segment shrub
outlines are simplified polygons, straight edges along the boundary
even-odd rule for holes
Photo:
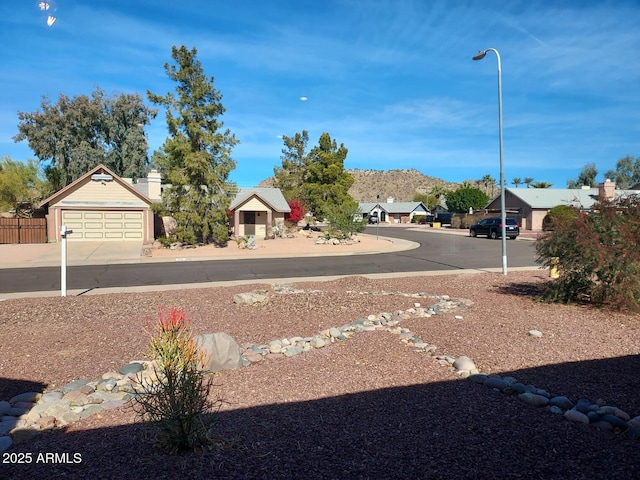
[[[543,298],[550,301],[572,302],[577,301],[588,301],[594,304],[605,304],[617,309],[640,312],[640,197],[632,196],[617,202],[612,202],[602,199],[592,213],[573,216],[565,216],[562,221],[554,222],[553,229],[539,237],[536,243],[537,262],[548,267],[557,262],[560,277],[547,283]]]
[[[169,248],[173,242],[172,238],[166,235],[163,235],[157,238],[157,239],[160,244],[165,248]]]
[[[366,220],[362,218],[358,204],[354,201],[346,201],[338,206],[331,206],[327,208],[327,216],[329,223],[328,233],[332,236],[338,238],[346,239],[350,238],[352,234],[362,232],[366,227]]]
[[[303,204],[300,200],[295,199],[287,201],[291,211],[285,214],[285,220],[294,224],[296,224],[303,219],[305,213]]]
[[[214,244],[219,247],[226,247],[230,238],[228,225],[222,223],[218,223],[213,226],[211,234],[212,239]]]
[[[454,218],[459,218],[459,227],[457,228],[464,229],[469,229],[471,225],[477,222],[479,219],[484,218],[484,215],[476,215],[467,213],[462,215],[455,215]],[[453,225],[453,218],[452,223]]]
[[[149,323],[147,329],[151,337],[149,355],[153,360],[155,379],[151,381],[139,376],[133,408],[142,419],[152,421],[160,430],[156,445],[172,453],[202,447],[206,442],[206,429],[201,416],[211,411],[214,405],[208,398],[211,381],[206,379],[202,368],[204,360],[203,355],[194,343],[185,312],[173,307],[166,316],[160,311],[158,321]]]
[[[447,207],[450,212],[459,213],[464,213],[468,212],[470,208],[477,210],[483,209],[487,205],[489,198],[486,193],[476,187],[471,187],[463,185],[454,191],[447,193],[446,198]]]
[[[550,209],[544,218],[542,224],[542,228],[544,231],[553,230],[554,226],[559,224],[565,221],[574,219],[579,216],[579,210],[574,207],[567,205],[559,205]]]

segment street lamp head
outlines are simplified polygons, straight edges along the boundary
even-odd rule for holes
[[[471,58],[474,60],[479,60],[483,59],[486,55],[487,54],[487,50],[483,50],[485,51],[479,51],[476,55]]]

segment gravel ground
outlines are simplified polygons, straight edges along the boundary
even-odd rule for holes
[[[153,448],[154,427],[138,421],[128,408],[112,410],[12,447],[11,452],[81,454],[81,464],[0,465],[0,478],[174,478],[405,478],[462,479],[506,478],[549,479],[640,478],[640,443],[625,436],[580,425],[458,377],[423,353],[416,353],[388,332],[374,331],[292,358],[265,361],[240,370],[215,374],[212,397],[225,400],[220,412],[207,419],[216,422],[215,431],[224,441],[221,447],[202,454],[168,455]],[[225,331],[241,343],[265,343],[278,338],[310,335],[367,315],[409,309],[415,300],[401,295],[364,295],[347,291],[424,293],[469,298],[474,304],[456,312],[429,318],[414,318],[400,323],[425,341],[437,345],[439,354],[470,356],[483,372],[505,374],[576,401],[583,397],[602,399],[634,416],[640,415],[639,374],[640,317],[579,306],[547,305],[535,301],[536,286],[547,279],[544,271],[496,273],[372,280],[357,276],[329,282],[299,283],[294,287],[320,291],[306,294],[273,295],[268,305],[256,307],[234,305],[233,294],[271,287],[259,284],[196,290],[11,300],[0,303],[0,400],[33,389],[46,391],[78,378],[96,378],[144,355],[148,341],[142,328],[146,318],[157,318],[158,309],[174,306],[187,310],[195,333]],[[541,339],[526,334],[532,328],[544,332]]]

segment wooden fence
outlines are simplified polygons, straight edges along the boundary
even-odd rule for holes
[[[38,243],[47,243],[47,225],[46,218],[0,218],[0,244],[15,244]]]

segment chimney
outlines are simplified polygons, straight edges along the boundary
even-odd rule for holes
[[[604,183],[599,184],[599,196],[610,200],[614,199],[615,195],[615,183],[611,181],[611,180],[607,178]]]
[[[394,198],[392,196],[388,196],[390,197],[387,197],[387,203],[392,203],[394,202]]]
[[[148,198],[155,201],[161,199],[161,175],[156,169],[152,169],[147,175],[148,191]]]

